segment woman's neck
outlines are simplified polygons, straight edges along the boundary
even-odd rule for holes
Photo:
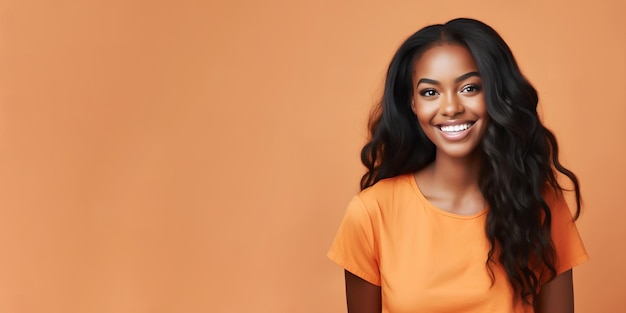
[[[478,188],[478,183],[481,165],[479,157],[475,156],[464,158],[452,158],[445,156],[437,156],[435,160],[430,167],[432,182],[438,185],[444,186],[451,191],[463,192],[468,189],[474,189]]]
[[[480,157],[476,156],[469,158],[452,158],[444,156],[438,156],[433,163],[426,168],[415,174],[416,182],[424,195],[429,201],[438,207],[449,212],[464,215],[471,215],[480,211],[485,208],[486,204],[479,187],[480,163]]]

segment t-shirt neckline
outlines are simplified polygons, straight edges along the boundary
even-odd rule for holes
[[[477,218],[487,213],[488,209],[484,208],[480,211],[471,215],[462,215],[449,212],[438,207],[431,203],[423,194],[416,181],[413,173],[408,173],[410,174],[406,174],[406,177],[409,181],[415,192],[421,200],[425,203],[427,207],[439,214],[449,217],[459,219],[464,219],[468,220]]]

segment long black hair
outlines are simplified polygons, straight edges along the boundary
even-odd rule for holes
[[[361,180],[361,189],[365,189],[382,179],[418,171],[435,161],[436,148],[423,132],[411,107],[413,66],[415,59],[434,44],[443,43],[460,44],[468,49],[476,62],[483,85],[489,122],[480,146],[482,157],[479,180],[480,189],[489,207],[486,222],[486,235],[491,245],[486,263],[493,282],[495,278],[490,264],[498,261],[503,267],[514,290],[525,303],[534,303],[542,283],[556,276],[555,250],[551,237],[551,212],[543,193],[549,188],[558,194],[564,190],[557,180],[557,171],[572,181],[576,202],[575,220],[580,214],[580,191],[578,177],[559,162],[557,139],[541,122],[537,113],[538,95],[534,88],[522,74],[509,47],[494,29],[479,21],[460,17],[445,23],[425,27],[408,38],[397,50],[388,69],[382,100],[372,113],[369,124],[370,140],[361,150],[361,159],[367,170]]]

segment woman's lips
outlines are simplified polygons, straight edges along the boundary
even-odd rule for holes
[[[465,123],[460,123],[449,125],[438,125],[435,127],[441,135],[443,137],[448,140],[452,141],[456,141],[464,139],[470,132],[475,122],[463,122]]]

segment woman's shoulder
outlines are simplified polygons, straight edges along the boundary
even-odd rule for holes
[[[381,210],[388,210],[399,205],[411,204],[419,198],[417,195],[416,189],[413,178],[413,173],[403,174],[389,178],[383,179],[379,181],[375,184],[361,191],[357,196],[365,206],[371,209]]]
[[[382,179],[371,186],[363,190],[359,194],[359,196],[365,198],[370,198],[372,197],[377,198],[390,196],[395,194],[402,193],[412,190],[412,186],[411,182],[412,174],[401,174],[393,177]]]
[[[568,197],[564,191],[560,189],[548,186],[543,189],[542,194],[543,198],[545,202],[548,206],[553,220],[571,221],[572,222],[574,221],[573,216],[577,216],[577,213],[572,211],[568,202]],[[573,207],[576,208],[575,202]],[[574,201],[574,199],[569,199],[570,200]]]
[[[553,186],[546,185],[542,191],[542,196],[546,203],[551,209],[552,212],[556,209],[562,209],[563,207],[567,208],[568,206],[563,190],[556,188],[551,187]]]

